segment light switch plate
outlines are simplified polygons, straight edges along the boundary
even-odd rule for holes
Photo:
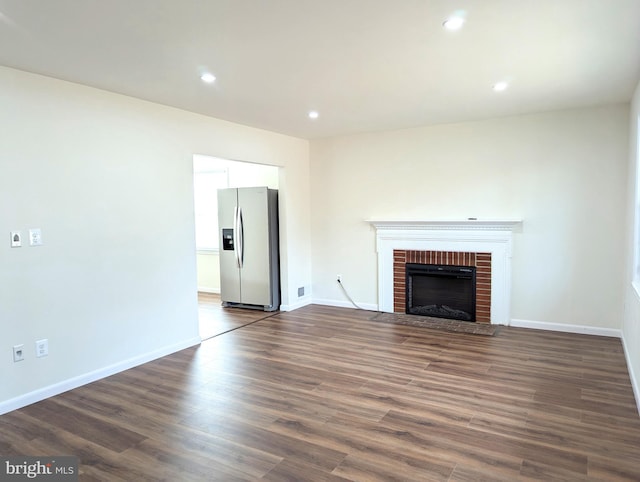
[[[42,236],[41,229],[37,228],[33,228],[35,229],[29,229],[29,238],[30,246],[39,246],[43,244],[42,241]]]
[[[22,239],[21,232],[19,231],[11,231],[11,247],[21,247],[22,245]]]

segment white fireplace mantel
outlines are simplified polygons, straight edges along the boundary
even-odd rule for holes
[[[462,220],[386,221],[373,220],[367,221],[376,229],[376,243],[378,255],[378,310],[393,313],[393,250],[399,250],[471,252],[491,252],[491,323],[506,325],[510,323],[512,232],[522,226],[522,220],[487,220],[467,219]]]
[[[512,231],[523,223],[521,220],[489,220],[468,218],[463,220],[436,220],[414,221],[387,221],[369,220],[368,222],[378,230],[410,230],[414,229],[425,230],[453,230],[476,231]]]

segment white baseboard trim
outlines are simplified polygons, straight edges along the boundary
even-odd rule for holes
[[[509,326],[542,330],[557,331],[571,333],[585,334],[621,338],[622,334],[621,330],[617,329],[568,324],[556,323],[517,319],[512,319]]]
[[[628,371],[634,395],[636,403],[638,413],[640,416],[640,386],[634,372],[626,342],[625,338],[624,331],[621,338]]]
[[[220,289],[218,288],[198,287],[197,290],[198,292],[216,294],[220,294]]]
[[[358,309],[351,302],[342,300],[322,299],[314,299],[313,302],[315,304],[330,306],[349,308]],[[368,303],[364,303],[356,302],[361,309],[371,311],[379,311],[377,304]]]
[[[200,344],[201,340],[199,336],[178,343],[113,364],[45,387],[33,391],[5,401],[0,402],[0,415],[1,415],[73,389],[143,364],[193,346]]]
[[[300,300],[299,300],[292,304],[282,304],[280,307],[280,311],[282,311],[286,312],[295,310],[311,304],[312,304],[312,302],[311,298],[305,298]]]

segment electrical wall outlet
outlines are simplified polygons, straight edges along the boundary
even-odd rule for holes
[[[43,244],[42,239],[42,234],[41,229],[37,228],[33,228],[35,229],[29,229],[29,240],[30,246],[39,246]]]
[[[337,282],[341,282],[342,280],[342,276],[341,274],[337,274],[336,278]]]
[[[36,356],[39,357],[43,357],[48,355],[48,339],[41,339],[43,340],[36,341]]]
[[[13,358],[14,362],[24,361],[24,344],[20,344],[18,345],[13,346]]]

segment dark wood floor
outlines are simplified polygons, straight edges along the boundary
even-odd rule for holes
[[[203,342],[200,347],[188,349],[0,417],[0,454],[77,455],[81,461],[81,480],[133,481],[152,480],[222,480],[368,481],[413,480],[465,481],[488,480],[640,480],[640,424],[619,339],[503,327],[494,337],[440,331],[368,321],[373,313],[341,308],[311,306],[288,313],[280,313]]]
[[[220,294],[213,294],[198,292],[199,314],[199,325],[200,337],[204,340],[241,327],[273,315],[273,312],[266,312],[258,310],[237,308],[232,309],[222,308]]]

